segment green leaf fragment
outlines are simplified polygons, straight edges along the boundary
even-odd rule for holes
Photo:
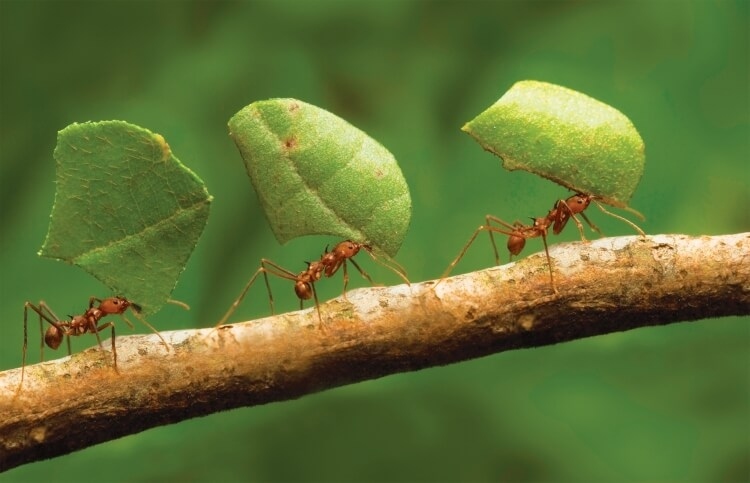
[[[626,207],[642,177],[645,161],[645,150],[643,140],[629,119],[617,109],[576,91],[556,85],[537,81],[519,81],[493,105],[461,128],[476,139],[482,147],[500,157],[507,170],[522,169],[547,178],[575,191],[598,196],[605,202],[618,207]]]
[[[47,237],[39,254],[79,266],[100,280],[114,292],[140,305],[146,315],[157,312],[168,299],[206,224],[211,198],[203,182],[175,157],[162,136],[123,121],[75,123],[60,131],[54,155],[57,163],[57,188]]]
[[[239,149],[251,180],[276,238],[282,244],[296,237],[317,234],[325,234],[370,244],[392,257],[402,244],[411,219],[411,200],[407,184],[395,159],[389,151],[366,134],[330,112],[294,99],[271,99],[250,104],[232,117],[228,123],[231,136]]]

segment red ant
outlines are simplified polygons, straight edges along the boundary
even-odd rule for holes
[[[391,270],[399,276],[409,285],[409,282],[402,267],[394,261],[391,261],[393,265],[380,261],[374,254],[371,245],[347,240],[337,244],[331,251],[326,250],[319,260],[312,262],[307,262],[307,269],[296,274],[267,259],[261,259],[260,266],[247,283],[240,294],[216,326],[224,325],[240,304],[260,273],[263,273],[268,293],[271,313],[274,314],[274,302],[268,278],[269,273],[278,277],[293,281],[295,292],[300,301],[300,309],[302,309],[304,300],[314,299],[319,319],[322,324],[322,319],[315,284],[324,276],[330,278],[342,267],[344,281],[343,294],[345,298],[349,278],[347,270],[347,261],[351,262],[364,278],[372,284],[373,280],[357,263],[353,258],[362,248],[368,253],[372,259]]]
[[[599,228],[591,222],[584,212],[592,201],[606,214],[621,220],[634,228],[642,236],[646,235],[638,226],[626,219],[605,209],[597,200],[597,196],[577,193],[564,200],[558,200],[545,217],[532,218],[533,222],[530,226],[517,221],[512,225],[492,215],[486,215],[486,224],[478,227],[459,254],[451,263],[441,277],[441,280],[448,276],[452,270],[474,241],[479,233],[483,231],[488,231],[493,247],[496,264],[500,264],[499,255],[493,233],[495,232],[508,235],[507,247],[511,257],[518,254],[523,250],[527,239],[541,237],[544,245],[550,276],[550,282],[554,292],[558,293],[555,283],[550,255],[548,250],[547,237],[548,230],[551,225],[553,234],[557,235],[563,230],[569,220],[573,219],[578,228],[582,241],[587,241],[585,237],[582,224],[575,215],[581,215],[592,230],[600,234]],[[628,209],[641,218],[644,216],[634,210]],[[493,226],[493,222],[502,226],[501,227]]]
[[[99,332],[111,328],[112,351],[115,371],[117,371],[117,356],[115,342],[115,327],[113,322],[108,322],[102,325],[98,325],[99,321],[107,315],[120,315],[132,330],[133,324],[122,314],[130,307],[137,318],[157,334],[167,348],[169,348],[168,344],[155,328],[139,315],[142,307],[122,297],[117,296],[101,299],[91,296],[89,302],[89,307],[82,315],[70,316],[70,320],[61,320],[44,301],[40,301],[38,307],[27,301],[24,305],[24,332],[23,357],[20,389],[24,379],[27,347],[27,340],[28,310],[31,309],[39,315],[40,329],[40,335],[43,329],[43,320],[51,325],[44,334],[43,340],[40,345],[41,360],[44,360],[44,344],[55,351],[61,344],[64,336],[66,338],[69,356],[71,352],[70,336],[81,336],[86,333],[92,333],[96,336],[99,347],[103,348]],[[98,307],[94,306],[94,302],[98,302]]]

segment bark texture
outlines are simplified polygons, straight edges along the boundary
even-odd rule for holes
[[[29,462],[60,455],[129,434],[226,409],[295,398],[321,390],[396,373],[457,362],[507,350],[540,346],[646,326],[750,313],[750,233],[696,237],[677,235],[607,238],[591,243],[559,244],[551,248],[559,294],[552,293],[543,252],[515,263],[445,279],[405,285],[360,289],[321,305],[322,326],[313,308],[224,327],[161,333],[172,346],[169,352],[155,335],[116,337],[119,373],[113,371],[111,351],[96,347],[72,356],[27,367],[24,385],[19,389],[21,369],[0,372],[0,471]]]

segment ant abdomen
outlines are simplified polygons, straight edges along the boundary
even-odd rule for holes
[[[297,281],[294,286],[295,292],[298,298],[304,300],[309,300],[313,295],[311,284],[307,282]]]
[[[523,236],[510,235],[508,239],[507,246],[509,253],[513,256],[518,255],[523,250],[525,246],[526,240]]]
[[[61,344],[64,335],[62,331],[58,328],[54,326],[50,326],[46,331],[44,336],[45,344],[49,347],[54,350],[58,349]]]

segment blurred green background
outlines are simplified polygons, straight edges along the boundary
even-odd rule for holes
[[[520,79],[544,80],[577,89],[614,106],[631,118],[647,143],[647,170],[631,204],[648,217],[641,227],[648,233],[722,234],[749,230],[748,1],[572,2],[158,2],[27,2],[2,0],[0,10],[0,370],[20,365],[23,302],[44,299],[60,314],[78,313],[90,295],[107,296],[107,289],[78,268],[38,257],[54,195],[54,149],[57,131],[74,121],[124,119],[164,135],[176,155],[203,178],[215,198],[208,226],[174,294],[194,308],[188,313],[169,307],[150,319],[160,330],[211,326],[223,313],[263,256],[297,271],[333,238],[303,238],[280,247],[270,232],[226,127],[229,117],[250,102],[271,97],[295,97],[330,110],[367,132],[395,153],[410,185],[414,206],[412,226],[398,257],[414,282],[437,277],[487,212],[511,221],[544,214],[567,190],[527,173],[509,171],[458,129]],[[745,317],[638,330],[533,350],[515,351],[451,366],[388,377],[264,407],[245,408],[156,429],[0,475],[2,481],[740,481],[750,477],[750,369],[750,327]],[[489,244],[481,238],[456,271],[464,272],[492,265]],[[236,320],[268,315],[265,291],[258,286],[236,315]],[[608,235],[631,235],[631,228],[594,210],[590,216]],[[274,280],[274,293],[282,310],[298,304],[288,281]],[[339,278],[318,284],[323,299],[341,294]],[[398,281],[363,258],[361,264],[384,284]],[[570,229],[552,242],[577,239],[576,230]],[[73,349],[91,347],[94,338],[80,338]],[[541,250],[541,242],[529,241],[525,255]]]

